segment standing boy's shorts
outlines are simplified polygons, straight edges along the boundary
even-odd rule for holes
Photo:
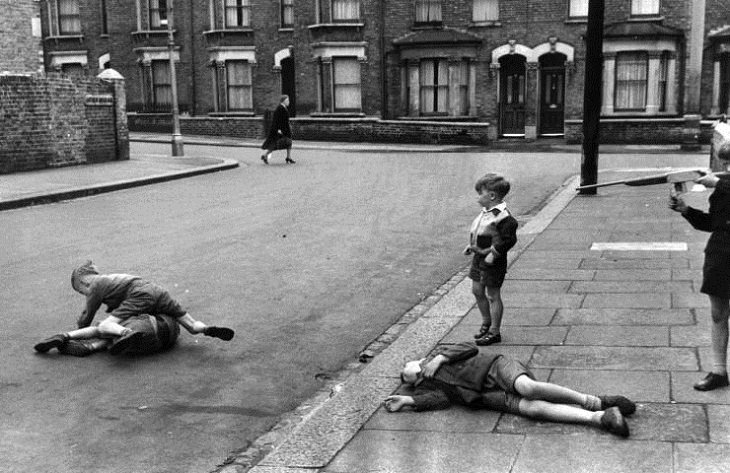
[[[116,309],[111,312],[111,315],[123,320],[136,315],[145,314],[150,314],[154,315],[161,314],[167,315],[174,318],[179,318],[186,314],[178,302],[174,300],[166,290],[161,287],[149,282],[145,282],[131,288],[127,296]]]
[[[483,405],[492,410],[519,414],[519,403],[522,398],[517,392],[514,387],[516,379],[520,376],[525,375],[534,380],[535,378],[534,374],[520,361],[500,356],[492,365],[489,370],[483,387],[482,400]]]
[[[469,274],[469,278],[481,284],[486,287],[497,288],[501,288],[505,279],[507,271],[507,258],[499,258],[491,265],[484,264],[482,257],[475,255],[472,262]]]
[[[726,299],[730,298],[730,231],[715,230],[711,236],[706,247],[703,269],[703,279],[700,291],[708,295]]]

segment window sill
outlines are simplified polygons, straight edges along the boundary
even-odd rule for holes
[[[70,35],[60,35],[48,36],[44,38],[44,41],[53,41],[57,43],[60,41],[67,41],[71,40],[80,42],[84,42],[84,34],[72,34],[74,35],[68,34]]]
[[[585,24],[589,21],[587,17],[570,17],[564,21],[567,24]]]
[[[363,22],[335,22],[331,23],[319,23],[307,26],[311,30],[318,29],[322,29],[351,28],[361,28],[365,26]]]
[[[255,116],[254,111],[230,111],[228,112],[212,112],[208,113],[208,116],[213,117],[237,117],[235,116],[244,117],[251,117]]]
[[[660,22],[664,20],[664,16],[658,15],[633,15],[629,17],[627,21],[632,22]]]
[[[470,27],[498,27],[503,26],[501,22],[497,20],[493,20],[495,21],[486,21],[472,22],[467,26]]]
[[[222,37],[228,34],[238,35],[243,34],[251,34],[255,31],[251,28],[229,28],[227,29],[217,29],[204,31],[203,34],[205,36],[217,35]]]
[[[313,118],[322,117],[344,118],[348,117],[355,118],[360,118],[365,117],[365,114],[361,112],[315,112],[310,114],[310,117],[315,117]]]
[[[133,38],[148,38],[151,36],[164,36],[168,35],[168,29],[156,29],[154,30],[140,30],[132,32],[131,34]],[[176,30],[172,30],[173,36],[176,32]]]
[[[281,27],[277,30],[281,33],[291,33],[295,30],[294,29],[293,27],[286,26],[288,27]]]

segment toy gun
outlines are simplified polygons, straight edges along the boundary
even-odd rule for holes
[[[605,182],[577,187],[577,190],[582,190],[608,186],[623,184],[631,186],[641,186],[671,183],[670,196],[675,197],[688,191],[687,185],[711,172],[703,169],[694,169],[692,170],[676,171],[663,174],[631,179]],[[725,173],[716,173],[719,174],[727,174]]]

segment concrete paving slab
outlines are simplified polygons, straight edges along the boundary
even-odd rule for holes
[[[446,436],[439,433],[423,432],[381,431],[367,430],[357,436],[349,446],[338,455],[324,471],[330,473],[376,472],[381,473],[413,473],[436,472],[485,473],[485,465],[489,465],[489,471],[496,473],[508,473],[524,439],[520,436],[493,434],[486,436],[480,433],[452,433]]]
[[[595,271],[595,281],[603,280],[624,281],[629,280],[633,281],[650,280],[656,280],[665,281],[671,278],[671,269],[634,269],[608,270],[600,269]]]
[[[597,436],[527,435],[511,473],[575,473],[598,472],[603,473],[672,472],[672,444],[666,442],[644,441],[629,441],[613,437]]]
[[[504,310],[502,326],[516,325],[519,326],[545,326],[549,325],[555,314],[556,308],[518,308],[506,306]],[[481,325],[482,321],[481,315],[476,307],[470,311],[462,320],[461,324],[476,325]]]
[[[461,317],[469,311],[475,305],[475,300],[471,290],[471,280],[465,279],[447,293],[432,307],[424,314],[424,317]]]
[[[699,293],[674,293],[672,296],[672,307],[677,308],[687,308],[710,307],[709,297],[705,294]]]
[[[573,436],[588,436],[611,437],[611,434],[599,428],[593,426],[578,424],[559,423],[526,418],[522,416],[509,414],[503,414],[500,418],[495,431],[496,433],[518,435],[550,435]]]
[[[480,351],[488,353],[498,353],[518,360],[533,368],[531,361],[535,348],[536,347],[529,345],[507,345],[497,344],[483,347],[479,347]]]
[[[674,460],[674,473],[730,473],[730,445],[726,444],[689,444],[675,443]]]
[[[501,331],[502,337],[501,346],[510,345],[547,345],[562,344],[568,331],[568,327],[542,327],[520,326],[503,326]],[[462,341],[473,341],[473,335],[479,331],[480,324],[469,325],[462,323],[455,327],[444,339],[443,342],[448,343],[454,343]]]
[[[580,392],[589,393],[597,395],[609,394],[610,395],[621,394],[636,402],[653,402],[658,403],[670,401],[670,374],[665,371],[645,371],[613,370],[607,371],[591,369],[587,370],[561,369],[554,369],[548,381],[569,387]]]
[[[631,431],[631,438],[638,440],[644,439],[668,442],[708,442],[709,438],[708,431],[708,421],[705,409],[700,405],[671,403],[648,403],[639,405],[635,414],[628,419]]]
[[[659,293],[682,292],[693,292],[693,286],[691,281],[574,281],[570,287],[569,292],[574,293]]]
[[[396,431],[401,430],[410,431],[450,433],[456,432],[465,433],[492,433],[501,414],[497,411],[468,409],[460,406],[452,406],[451,408],[444,410],[422,412],[404,411],[396,413],[390,413],[381,407],[364,426],[364,430],[387,430]]]
[[[565,258],[557,259],[540,259],[534,258],[527,260],[520,258],[516,263],[511,266],[511,269],[521,269],[526,268],[543,269],[547,270],[550,269],[555,270],[580,269],[582,259],[569,259]]]
[[[571,327],[565,340],[565,345],[611,346],[669,346],[669,328],[661,326],[614,326],[602,327],[598,329],[594,326],[588,326],[583,325]]]
[[[571,281],[553,281],[541,280],[537,281],[523,280],[512,280],[508,278],[502,290],[502,295],[505,296],[511,294],[540,293],[549,293],[556,294],[567,293],[571,285]]]
[[[567,281],[584,280],[589,281],[594,279],[596,270],[563,270],[557,271],[553,269],[535,269],[527,267],[511,269],[508,273],[509,279],[536,280],[569,280]]]
[[[569,251],[589,251],[593,240],[592,238],[588,238],[573,240],[572,237],[571,230],[561,230],[562,235],[549,239],[545,239],[539,238],[532,244],[531,249],[540,250],[549,250],[558,251],[562,250]]]
[[[670,293],[612,293],[608,294],[596,293],[586,295],[583,304],[583,308],[629,308],[652,309],[658,309],[662,308],[667,309],[671,308],[672,297]]]
[[[292,435],[260,462],[261,466],[277,466],[315,468],[324,467],[329,461],[357,432],[361,427],[382,404],[382,400],[390,394],[400,383],[399,379],[387,378],[354,377],[346,383],[342,390],[329,401],[323,405]]]
[[[710,328],[706,325],[696,325],[694,326],[676,326],[670,327],[670,345],[677,347],[709,347],[711,344]]]
[[[689,309],[671,309],[667,310],[657,309],[623,309],[592,308],[588,309],[558,309],[551,325],[687,325],[694,324],[694,318]]]
[[[559,260],[565,259],[572,260],[580,260],[586,258],[596,257],[599,253],[591,251],[587,249],[583,250],[564,250],[544,249],[540,249],[530,246],[529,250],[521,255],[519,259]]]
[[[695,350],[687,348],[649,347],[595,347],[573,346],[550,346],[548,347],[536,347],[530,366],[545,368],[561,368],[617,370],[658,370],[697,371],[699,366]]]
[[[700,365],[700,371],[704,372],[708,372],[712,369],[713,365],[713,357],[712,352],[710,346],[700,346],[696,348],[699,355]]]
[[[666,251],[604,251],[600,252],[600,257],[607,259],[622,259],[643,260],[641,259],[650,260],[655,259],[660,260],[669,259],[672,252]]]
[[[671,374],[671,390],[673,400],[679,403],[694,403],[724,405],[730,405],[730,388],[726,388],[703,392],[692,389],[694,384],[704,378],[707,373],[706,371],[696,372],[673,372]]]
[[[714,443],[721,443],[730,444],[730,406],[726,405],[707,405],[707,414],[709,421],[709,433],[710,441]]]
[[[685,259],[630,259],[626,258],[618,259],[594,258],[585,258],[580,265],[580,269],[611,269],[615,270],[624,269],[670,269],[674,268],[681,269],[689,269],[689,260]]]
[[[501,295],[505,307],[528,308],[579,308],[583,302],[584,296],[580,294],[541,293],[519,293],[507,291]]]

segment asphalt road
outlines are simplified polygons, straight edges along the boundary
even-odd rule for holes
[[[565,179],[579,171],[579,154],[463,153],[367,153],[309,150],[295,151],[296,165],[286,166],[280,153],[265,167],[256,149],[185,146],[188,154],[236,157],[242,164],[238,169],[54,204],[0,212],[2,274],[0,352],[4,360],[0,382],[2,422],[0,471],[206,472],[268,430],[282,414],[295,408],[320,387],[316,375],[335,373],[410,308],[467,264],[461,253],[469,223],[479,209],[472,183],[487,170],[505,173],[515,184],[507,200],[517,216],[532,213]],[[234,327],[237,336],[230,343],[183,333],[175,350],[149,358],[119,359],[104,353],[83,359],[33,353],[32,346],[42,337],[71,328],[85,301],[70,288],[70,269],[89,257],[104,271],[140,274],[167,287],[194,316],[204,321]],[[170,145],[132,144],[132,152],[167,153]]]

